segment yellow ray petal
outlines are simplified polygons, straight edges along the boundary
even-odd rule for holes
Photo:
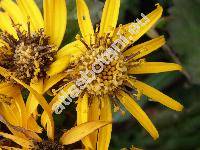
[[[13,86],[13,85],[9,83],[3,82],[4,83],[0,83],[0,94],[3,94],[9,97],[11,97],[15,98],[19,93],[18,89],[19,91],[19,87],[17,86]]]
[[[150,29],[158,20],[161,16],[163,11],[163,8],[158,4],[157,3],[157,8],[145,17],[147,17],[149,21],[149,22],[142,26],[138,23],[134,23],[131,25],[131,23],[124,25],[123,26],[116,29],[113,37],[115,39],[113,40],[118,39],[118,35],[117,34],[119,30],[124,34],[127,39],[130,39],[129,45],[130,45],[136,41]],[[143,23],[147,21],[145,20],[147,19],[143,18],[140,21]],[[134,30],[135,33],[134,34],[132,30]],[[132,26],[133,24],[136,26]],[[134,27],[137,26],[138,28]]]
[[[88,104],[89,106],[88,101],[88,95],[86,92],[83,97],[79,97],[78,102],[76,109],[77,113],[77,125],[79,125],[88,121]]]
[[[112,126],[112,124],[110,124],[106,126],[100,129],[99,128],[98,140],[97,149],[102,150],[107,150],[109,146],[111,138]],[[107,95],[103,97],[102,96],[101,101],[102,104],[101,109],[100,120],[111,122],[112,122],[112,109],[111,111],[112,107],[110,101],[110,99],[108,95]]]
[[[20,90],[18,86],[13,86],[12,84],[6,83],[1,83],[0,86],[0,94],[4,95],[9,98],[11,98],[10,102],[9,99],[4,101],[6,102],[4,104],[3,102],[1,108],[4,113],[3,113],[5,117],[15,125],[17,125],[22,126],[22,125],[26,126],[25,118],[26,114],[25,105],[22,98]],[[8,104],[9,103],[11,104]]]
[[[19,99],[15,98],[14,97],[13,102],[10,107],[11,107],[13,112],[14,112],[15,115],[17,120],[19,121],[19,125],[22,126],[26,126],[26,122],[25,121],[24,123],[25,119],[24,117],[26,116],[22,116],[22,112],[20,104],[19,105],[18,100]],[[23,113],[24,115],[24,112]]]
[[[11,140],[16,143],[25,148],[32,148],[34,146],[32,142],[22,138],[9,134],[1,132],[0,131],[0,135],[4,137],[5,138],[7,138]]]
[[[118,19],[119,13],[120,4],[120,0],[106,0],[104,7],[101,21],[100,28],[99,36],[103,36],[110,33],[111,37],[116,27]]]
[[[84,39],[89,46],[90,44],[91,38],[94,34],[94,31],[92,23],[90,18],[90,14],[87,6],[84,0],[76,0],[77,6],[77,13],[78,21],[80,29],[81,32]]]
[[[11,109],[15,115],[15,116],[18,121],[18,125],[21,126],[22,126],[22,119],[20,107],[16,101],[14,100],[13,104],[10,106]]]
[[[67,15],[66,0],[59,0],[59,2],[56,0],[44,0],[43,2],[44,12],[45,30],[46,36],[47,34],[50,38],[51,43],[57,45],[55,46],[59,47],[63,39],[65,33],[67,21]]]
[[[31,94],[28,96],[28,98],[26,104],[27,111],[28,115],[28,117],[32,115],[30,114],[34,114],[37,109],[37,108],[39,104],[39,103],[36,97]],[[43,92],[43,80],[39,80],[38,82],[33,82],[29,85],[40,94],[44,93]]]
[[[87,49],[83,43],[81,41],[77,40],[77,41],[72,42],[68,44],[58,51],[57,55],[57,59],[61,58],[65,56],[69,56],[70,58],[70,62],[72,62],[81,56]]]
[[[88,118],[89,114],[88,116],[89,110],[88,106],[89,108],[88,104],[89,106],[88,101],[88,95],[86,92],[83,97],[79,97],[78,102],[76,109],[77,113],[77,125],[78,125],[88,122],[89,119]],[[83,138],[82,141],[86,148],[90,148],[93,149],[93,147],[90,139],[88,135],[87,137]]]
[[[7,127],[8,127],[10,131],[14,134],[18,136],[22,136],[21,135],[17,133],[8,126],[7,123],[7,121],[10,123],[17,126],[22,126],[23,124],[23,120],[21,119],[24,119],[20,116],[20,114],[21,116],[19,107],[17,103],[16,101],[15,103],[15,99],[12,100],[14,100],[11,104],[11,105],[4,103],[0,103],[0,115],[1,113],[0,117],[0,121],[7,125]],[[1,117],[2,114],[3,117]],[[8,120],[6,121],[4,120]]]
[[[39,9],[34,0],[16,0],[19,7],[23,14],[25,18],[30,20],[31,26],[33,27],[34,31],[38,31],[40,29],[44,28],[44,23],[42,15]]]
[[[92,100],[91,105],[89,107],[89,121],[96,121],[100,120],[100,99],[97,98],[99,97],[94,97]],[[93,133],[89,135],[91,141],[93,145],[93,148],[96,149],[98,136],[98,131],[94,131]]]
[[[111,122],[97,121],[93,121],[95,122],[91,122],[85,123],[71,129],[65,133],[63,135],[60,140],[60,142],[64,145],[68,145],[76,142],[82,139],[90,134],[96,130],[109,124]]]
[[[21,94],[21,92],[19,88],[19,87],[15,90],[17,90],[16,93],[18,93],[16,97],[14,98],[17,106],[18,108],[18,110],[20,114],[20,118],[18,118],[22,120],[22,127],[27,128],[27,113],[25,104],[23,98]]]
[[[51,77],[50,78],[45,80],[44,82],[43,93],[47,92],[47,91],[57,83],[63,79],[67,76],[67,73],[61,73],[56,75],[55,75]]]
[[[23,29],[26,30],[27,30],[27,19],[25,19],[21,11],[17,5],[11,0],[2,0],[0,3],[1,6],[8,14],[13,20],[15,24],[19,24],[22,25]]]
[[[161,36],[157,38],[151,40],[138,45],[134,46],[123,53],[123,54],[126,58],[128,56],[132,58],[132,59],[129,60],[135,60],[145,56],[152,52],[156,50],[165,44],[165,40],[164,36]]]
[[[156,62],[155,62],[143,62],[145,63],[141,63],[135,66],[133,65],[134,66],[129,66],[128,73],[131,74],[143,74],[154,73],[158,73],[172,71],[177,71],[175,70],[181,71],[182,69],[182,67],[180,65],[173,63]]]
[[[17,114],[13,112],[13,107],[12,110],[10,106],[3,103],[0,103],[1,114],[5,117],[5,119],[11,123],[11,124],[16,125],[20,125],[20,121],[18,119],[16,115]]]
[[[0,23],[1,21],[0,25],[0,29],[3,31],[5,31],[12,35],[16,38],[18,38],[17,35],[17,34],[12,24],[12,22],[7,13],[3,12],[0,12]]]
[[[27,106],[27,110],[28,112],[27,113],[29,118],[30,116],[34,117],[35,120],[37,120],[38,116],[38,110],[37,110],[39,103],[37,100],[33,95],[29,94],[26,104]],[[31,107],[32,106],[34,107]]]
[[[137,80],[132,79],[128,79],[128,82],[134,87],[138,90],[142,92],[142,94],[143,94],[152,99],[153,101],[158,102],[174,110],[178,111],[182,111],[183,107],[180,103],[174,100],[166,95],[162,93],[156,89],[144,83]]]
[[[58,59],[50,65],[49,70],[48,69],[47,73],[49,76],[53,76],[57,74],[62,72],[63,71],[68,67],[70,60],[69,56],[65,56],[63,57]]]
[[[154,139],[157,139],[159,136],[158,132],[154,126],[151,121],[146,114],[141,108],[129,95],[122,91],[118,91],[117,96],[117,97],[120,101],[125,107],[139,122],[150,134]]]
[[[21,110],[21,109],[19,105],[16,101],[16,99],[14,99],[13,104],[10,105],[10,107],[13,112],[15,116],[18,121],[19,124],[17,125],[22,126],[23,125],[22,122],[22,118],[21,113],[22,115]]]
[[[41,94],[43,93],[43,88],[44,90],[43,86],[44,82],[43,84],[43,79],[39,79],[38,81],[32,81],[30,85],[31,87],[32,88],[36,91]]]
[[[47,116],[49,120],[49,128],[48,128],[49,130],[47,132],[48,137],[53,140],[54,138],[54,123],[53,118],[51,114],[51,109],[45,99],[45,98],[32,88],[26,84],[24,83],[12,76],[10,72],[9,72],[5,69],[1,67],[0,68],[0,74],[5,77],[9,77],[11,78],[18,83],[24,87],[29,90],[32,95],[37,98],[37,102],[38,100],[40,104],[44,110],[47,114]]]
[[[34,119],[32,116],[28,118],[27,125],[27,129],[28,129],[37,133],[42,133],[43,129],[37,124],[36,120],[34,120]]]

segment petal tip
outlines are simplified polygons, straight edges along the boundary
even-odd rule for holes
[[[158,3],[154,5],[158,8],[157,9],[161,12],[161,15],[163,11],[163,7]]]
[[[152,138],[155,140],[157,140],[159,138],[159,134],[158,133]]]
[[[184,106],[180,104],[180,105],[177,111],[181,111],[179,112],[183,111],[184,107]]]
[[[158,7],[161,8],[163,7],[158,3],[156,3],[155,5],[158,9]]]
[[[183,71],[184,70],[182,66],[180,66],[180,71]]]

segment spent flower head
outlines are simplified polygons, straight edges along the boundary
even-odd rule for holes
[[[21,88],[23,87],[27,88],[30,92],[26,105],[27,113],[27,117],[31,118],[32,114],[36,120],[38,115],[37,109],[39,104],[40,104],[47,114],[50,121],[47,128],[52,131],[50,136],[53,137],[53,119],[51,115],[51,110],[46,101],[41,95],[48,91],[52,86],[67,75],[64,73],[57,74],[68,67],[69,61],[68,56],[59,57],[57,56],[59,52],[65,50],[65,47],[59,49],[65,33],[67,20],[67,15],[66,0],[59,0],[59,3],[55,0],[43,0],[43,17],[40,10],[34,0],[1,0],[0,5],[1,9],[0,14],[0,22],[1,20],[0,29],[1,29],[0,36],[0,87],[0,109],[3,110],[9,105],[13,104],[22,107],[23,105],[21,101],[17,101]]]

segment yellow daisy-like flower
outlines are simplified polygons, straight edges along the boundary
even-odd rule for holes
[[[35,95],[42,94],[46,92],[56,83],[65,77],[67,75],[64,73],[57,74],[64,70],[68,66],[69,62],[68,56],[59,57],[58,56],[57,52],[62,56],[59,52],[65,50],[67,46],[64,47],[59,50],[62,41],[65,33],[66,27],[67,17],[66,0],[59,0],[59,3],[55,0],[43,0],[43,17],[40,11],[34,0],[16,0],[16,2],[11,0],[1,0],[0,3],[1,10],[0,13],[0,27],[1,31],[0,36],[0,59],[1,75],[2,73],[0,85],[2,87],[7,86],[2,93],[2,96],[15,99],[15,93],[9,97],[7,97],[7,93],[11,93],[10,90],[20,91],[21,85],[25,84],[30,85],[31,91],[36,93]],[[29,96],[26,104],[27,112],[27,116],[30,117],[33,113],[36,118],[38,104],[42,105],[46,112],[48,112],[48,106],[45,100],[41,102],[37,97],[31,92]],[[15,79],[15,80],[10,78],[10,75],[4,76],[4,72],[10,72]],[[21,81],[19,82],[17,84],[16,79]],[[0,101],[5,101],[2,97]],[[0,109],[3,109],[2,106],[0,106]]]
[[[27,1],[25,0],[17,0],[16,3],[11,0],[1,0],[0,5],[4,12],[0,12],[0,18],[1,22],[0,29],[2,30],[1,37],[1,66],[12,71],[17,78],[27,83],[34,82],[32,81],[35,77],[38,78],[44,78],[46,74],[51,75],[57,74],[55,69],[61,69],[61,67],[57,68],[53,68],[56,66],[58,67],[58,63],[65,68],[68,62],[58,59],[55,63],[56,57],[55,55],[59,48],[64,36],[66,28],[67,16],[66,1],[62,0],[57,3],[53,0],[44,0],[43,8],[44,20],[41,13],[34,0]]]
[[[17,147],[21,146],[23,150],[24,149],[31,149],[35,150],[48,149],[56,149],[60,150],[64,149],[64,145],[67,145],[72,144],[82,139],[96,130],[105,126],[109,124],[110,122],[99,121],[95,121],[82,124],[71,129],[64,133],[61,137],[59,141],[55,141],[49,137],[51,139],[47,140],[42,140],[39,136],[35,131],[28,127],[26,128],[23,126],[16,126],[11,123],[1,115],[0,116],[0,122],[4,123],[9,129],[13,134],[11,134],[5,133],[0,131],[0,136],[3,136],[4,138],[12,140],[14,142],[19,145],[19,146],[15,147],[9,147],[4,145],[0,145],[0,150],[1,148],[11,150],[9,149],[19,150],[19,148]],[[36,124],[36,126],[38,126],[34,119],[33,121],[32,119],[31,124]],[[16,113],[20,113],[21,109],[16,109]],[[25,120],[24,116],[20,119]],[[7,111],[11,113],[11,111],[7,110]]]
[[[133,77],[132,75],[142,74],[157,73],[179,70],[179,71],[183,69],[179,64],[160,62],[146,62],[143,57],[156,50],[166,43],[163,36],[148,41],[130,48],[130,46],[151,28],[161,16],[163,9],[159,4],[156,9],[142,19],[137,21],[137,23],[132,23],[116,28],[120,5],[120,0],[106,0],[100,25],[94,32],[88,8],[84,0],[76,0],[77,4],[77,13],[79,25],[83,38],[77,37],[77,39],[74,43],[82,42],[86,47],[83,49],[77,49],[75,45],[70,45],[74,55],[73,59],[71,60],[68,72],[71,75],[64,80],[70,82],[65,85],[63,90],[54,98],[50,104],[51,108],[57,102],[61,102],[59,95],[64,95],[62,96],[71,95],[67,92],[74,84],[77,88],[72,92],[77,92],[73,95],[79,96],[77,107],[77,124],[81,124],[89,121],[100,120],[112,121],[112,104],[115,108],[114,111],[120,110],[118,102],[121,102],[124,106],[139,122],[150,134],[155,139],[159,138],[158,132],[146,114],[137,103],[126,88],[127,87],[134,89],[138,92],[137,97],[138,98],[143,94],[150,98],[152,100],[160,103],[174,110],[179,111],[183,109],[182,105],[166,95]],[[97,149],[103,150],[108,149],[111,137],[112,125],[109,125],[92,134],[82,140],[86,148]],[[112,56],[116,55],[112,61],[107,64],[109,57],[104,54],[112,51]],[[83,79],[89,78],[93,78],[93,74],[89,71],[93,71],[96,70],[95,78],[90,82],[84,82]],[[42,118],[42,124],[44,125],[48,121],[43,113]],[[69,55],[70,52],[64,51],[62,54]],[[98,64],[95,62],[101,58]],[[98,73],[96,72],[101,69],[103,70]],[[68,104],[66,101],[64,104]]]

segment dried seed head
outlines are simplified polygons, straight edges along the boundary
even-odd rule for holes
[[[56,50],[54,46],[50,44],[49,39],[49,37],[45,36],[43,29],[42,29],[35,33],[32,33],[20,30],[20,27],[16,26],[15,27],[18,37],[18,39],[16,39],[11,35],[6,32],[1,33],[1,39],[5,41],[7,44],[7,46],[1,47],[0,54],[1,58],[0,61],[0,65],[5,68],[12,72],[19,79],[25,82],[26,83],[30,83],[31,79],[38,78],[42,78],[46,76],[46,71],[47,71],[50,64],[54,61],[54,57]]]
[[[47,141],[43,141],[41,142],[37,142],[35,143],[35,147],[32,149],[37,150],[64,150],[64,147],[57,142]]]

